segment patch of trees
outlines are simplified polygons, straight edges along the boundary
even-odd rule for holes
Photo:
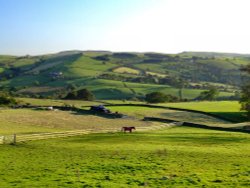
[[[123,58],[121,59],[128,58],[134,58],[139,57],[135,54],[131,53],[114,53],[111,55],[115,58]]]
[[[214,100],[218,97],[219,93],[219,92],[215,87],[211,87],[209,90],[201,92],[200,95],[195,99],[200,100],[206,100],[210,101]]]
[[[145,53],[144,55],[149,58],[148,60],[146,59],[143,61],[146,63],[150,63],[150,61],[152,62],[158,60],[158,62],[166,61],[167,62],[173,62],[184,61],[184,59],[183,59],[177,55],[175,56],[173,56],[165,54],[151,53]]]
[[[241,99],[242,109],[247,111],[248,118],[250,119],[250,80],[248,76],[248,79],[247,79],[245,84],[242,87],[242,94]],[[250,76],[250,63],[249,65],[241,69],[242,71],[246,73]]]
[[[216,59],[214,60],[208,59],[210,60],[202,60],[199,58],[193,58],[195,57],[187,59],[179,58],[179,60],[178,61],[173,59],[168,61],[168,63],[161,63],[163,69],[165,70],[169,70],[172,72],[178,72],[180,76],[181,77],[186,80],[188,79],[192,82],[214,82],[227,84],[234,85],[240,85],[241,81],[241,74],[237,67],[238,66],[225,68],[223,62]],[[166,59],[164,59],[164,62],[166,62]]]
[[[92,58],[99,61],[109,61],[110,60],[109,55],[105,54],[107,55],[103,55],[94,57]]]
[[[12,97],[8,94],[6,93],[1,92],[0,95],[0,106],[7,106],[16,105],[18,102]]]
[[[145,53],[144,55],[151,58],[157,58],[161,59],[164,58],[169,57],[169,56],[165,54],[153,53]]]
[[[161,92],[151,92],[153,93],[146,94],[145,99],[146,102],[151,103],[156,103],[171,102],[177,102],[178,100],[179,99],[175,96],[169,95],[170,94],[165,94]]]
[[[93,93],[87,89],[83,88],[85,89],[81,89],[76,91],[77,90],[71,91],[69,92],[64,99],[78,100],[82,100],[91,101],[95,99],[95,97]]]
[[[104,73],[106,74],[103,74],[97,77],[103,79],[114,80],[128,82],[144,83],[153,84],[158,84],[159,82],[158,78],[152,75],[148,75],[135,77],[128,77],[120,75],[112,74]]]
[[[149,59],[147,59],[143,60],[143,63],[159,63],[163,61],[162,59],[157,59],[153,58],[155,59],[151,58]]]

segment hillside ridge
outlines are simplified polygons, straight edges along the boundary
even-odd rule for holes
[[[168,54],[153,52],[140,53],[136,52],[113,52],[101,50],[94,51],[90,50],[85,51],[77,50],[71,50],[55,53],[36,56],[16,56],[0,55],[0,81],[1,89],[13,92],[18,95],[28,95],[45,97],[48,96],[52,97],[65,94],[71,86],[78,88],[87,88],[94,92],[98,99],[119,99],[142,98],[147,93],[154,91],[161,91],[172,95],[179,96],[180,87],[183,91],[185,99],[195,99],[202,91],[207,89],[212,86],[218,88],[221,93],[221,97],[228,97],[233,95],[239,88],[246,76],[241,73],[240,68],[250,63],[250,58],[246,55],[204,52],[185,52],[177,54]]]

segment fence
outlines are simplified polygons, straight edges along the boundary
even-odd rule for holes
[[[182,125],[182,126],[198,128],[214,130],[224,131],[235,132],[250,133],[250,129],[248,129],[248,125],[243,127],[242,129],[233,128],[219,127],[211,126],[200,124],[189,122],[182,122],[170,119],[162,118],[148,117],[144,117],[143,121],[153,121],[165,123],[175,123],[177,125]]]
[[[30,141],[35,140],[40,140],[44,139],[57,138],[66,137],[75,136],[93,133],[101,133],[116,132],[121,131],[121,129],[117,129],[111,128],[109,129],[98,129],[100,130],[92,129],[79,130],[60,132],[43,133],[33,134],[21,134],[19,135],[17,134],[5,136],[0,136],[0,144],[14,144],[22,142]],[[158,125],[142,127],[137,127],[136,130],[140,131],[155,130],[170,126],[172,125],[163,124],[162,125]]]
[[[43,133],[33,134],[21,134],[19,135],[17,134],[5,136],[0,136],[0,144],[14,144],[19,142],[23,142],[35,140],[39,140],[52,138],[56,138],[73,136],[82,135],[92,133],[103,133],[111,131],[118,131],[113,129],[97,130],[90,129],[86,129],[84,130],[79,130],[60,132]]]

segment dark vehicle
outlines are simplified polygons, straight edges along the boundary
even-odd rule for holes
[[[101,112],[110,114],[112,112],[110,110],[106,108],[102,105],[97,105],[99,106],[91,106],[90,110],[93,111],[97,112]]]

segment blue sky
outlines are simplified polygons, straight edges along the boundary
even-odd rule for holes
[[[101,50],[124,51],[153,51],[171,53],[177,53],[183,51],[216,51],[227,52],[250,53],[250,30],[247,24],[250,16],[248,9],[250,3],[246,0],[138,0],[0,0],[0,54],[9,54],[18,55],[51,53],[66,50]]]

